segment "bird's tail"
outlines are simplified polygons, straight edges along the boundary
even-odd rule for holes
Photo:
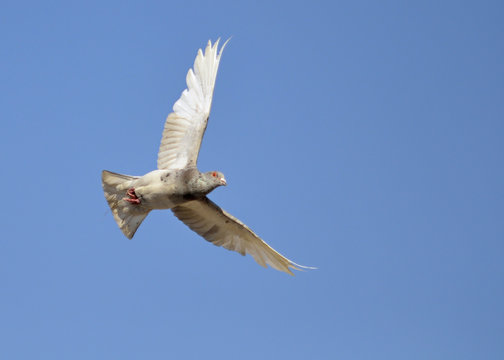
[[[121,230],[125,236],[131,239],[142,222],[150,211],[137,204],[133,204],[123,199],[127,196],[126,191],[132,187],[132,182],[139,177],[129,176],[111,172],[104,170],[102,173],[102,184],[105,196],[116,221]]]

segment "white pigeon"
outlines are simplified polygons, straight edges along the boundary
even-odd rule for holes
[[[171,209],[175,215],[191,229],[213,244],[237,252],[242,255],[249,254],[263,267],[269,266],[293,275],[291,269],[308,268],[297,264],[281,255],[255,234],[251,229],[210,200],[206,195],[219,186],[227,184],[223,174],[217,171],[201,173],[196,166],[201,143],[207,124],[210,112],[215,82],[222,51],[227,42],[218,50],[219,39],[213,45],[209,41],[204,53],[199,49],[194,64],[194,68],[189,70],[186,78],[187,88],[175,104],[165,123],[157,161],[158,169],[150,172],[141,177],[118,174],[104,170],[102,174],[102,184],[106,199],[118,225],[126,237],[131,239],[139,226],[152,209]]]

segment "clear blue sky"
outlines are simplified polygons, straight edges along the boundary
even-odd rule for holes
[[[0,13],[0,107],[2,122],[2,204],[0,252],[0,358],[5,359],[504,359],[504,33],[502,1],[366,2],[233,1],[85,2],[5,2]],[[213,192],[210,197],[253,229],[275,248],[296,262],[320,268],[291,276],[258,266],[253,260],[206,243],[167,211],[152,212],[131,242],[120,233],[102,195],[100,171],[104,169],[138,176],[154,169],[164,120],[185,86],[185,76],[199,48],[218,37],[231,38],[222,58],[212,110],[199,161],[200,170],[222,170],[230,184]]]

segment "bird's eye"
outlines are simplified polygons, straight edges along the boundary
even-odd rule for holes
[[[217,174],[214,170],[214,172],[212,172],[212,176],[215,177],[217,176]]]

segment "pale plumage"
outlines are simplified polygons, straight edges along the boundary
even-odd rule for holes
[[[210,40],[204,54],[200,48],[194,63],[194,69],[189,69],[186,78],[187,88],[176,102],[173,108],[173,112],[169,114],[165,123],[157,164],[159,169],[180,169],[196,165],[201,143],[207,124],[211,108],[213,93],[219,64],[222,52],[227,42],[218,50],[219,39],[212,47]]]
[[[158,169],[141,177],[137,177],[102,171],[102,183],[106,198],[117,223],[125,235],[131,239],[144,218],[154,209],[171,209],[175,215],[190,228],[211,243],[242,254],[249,254],[262,266],[269,266],[292,275],[291,269],[308,268],[299,265],[284,257],[268,245],[244,224],[211,201],[206,195],[219,186],[227,184],[222,173],[215,171],[202,173],[196,168],[199,151],[210,113],[215,82],[222,51],[227,42],[218,50],[219,39],[213,46],[209,40],[205,52],[199,49],[193,68],[189,70],[186,77],[187,89],[183,91],[166,120],[158,156]]]
[[[175,207],[172,210],[177,218],[184,222],[187,226],[207,240],[217,246],[221,246],[229,250],[238,252],[242,255],[249,254],[262,266],[266,267],[268,265],[278,270],[292,274],[290,268],[298,270],[306,267],[298,265],[281,255],[260,238],[249,228],[239,220],[234,217],[222,209],[207,197],[200,200],[191,201]]]

